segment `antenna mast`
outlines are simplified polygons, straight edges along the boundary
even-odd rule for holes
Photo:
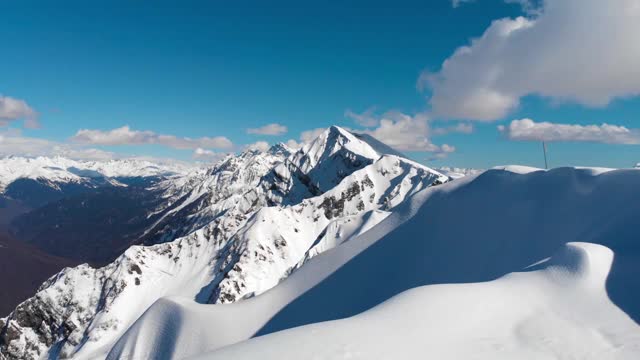
[[[545,169],[548,169],[547,154],[547,149],[546,144],[543,140],[542,142],[542,145],[544,157],[545,165]]]

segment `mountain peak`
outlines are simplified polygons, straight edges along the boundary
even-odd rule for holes
[[[337,185],[344,177],[352,172],[370,164],[382,156],[365,142],[360,140],[350,132],[337,126],[331,126],[320,134],[317,138],[307,144],[290,158],[291,164],[308,179],[304,181],[310,181],[314,187],[323,192]]]
[[[313,166],[317,162],[332,156],[341,151],[346,151],[370,160],[374,160],[382,156],[367,143],[358,139],[354,134],[340,127],[334,125],[330,127],[322,133],[314,140],[303,148],[302,152],[309,155],[309,165]]]
[[[285,144],[281,142],[278,142],[270,147],[268,151],[270,153],[273,155],[281,155],[288,156],[291,154],[295,152],[292,148]]]
[[[326,130],[330,133],[336,133],[341,134],[344,136],[352,136],[353,134],[349,131],[341,127],[336,125],[332,125]]]

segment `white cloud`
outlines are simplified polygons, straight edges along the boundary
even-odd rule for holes
[[[523,141],[571,142],[593,142],[613,144],[640,144],[640,129],[629,129],[623,126],[619,126],[607,124],[595,125],[585,125],[561,124],[546,122],[535,122],[530,119],[522,119],[520,120],[514,120],[507,126],[498,126],[498,130],[510,140]]]
[[[175,159],[165,158],[160,158],[151,156],[129,155],[121,154],[85,146],[81,144],[52,141],[40,138],[22,136],[20,129],[10,128],[0,131],[0,156],[6,156],[10,155],[34,157],[39,156],[61,156],[78,160],[89,160],[128,159],[141,159],[159,163],[174,164],[178,163],[186,166],[190,163]],[[205,159],[209,162],[218,160],[226,156],[226,154],[215,152],[201,148],[197,148],[194,152],[193,159]]]
[[[192,154],[192,158],[200,161],[211,162],[216,162],[222,159],[228,155],[226,153],[216,152],[211,150],[200,148],[196,148]]]
[[[320,134],[326,130],[326,128],[315,128],[315,129],[304,131],[300,134],[299,141],[297,141],[294,139],[289,139],[286,143],[286,145],[295,150],[302,148],[306,144],[311,142],[317,138]]]
[[[14,155],[27,156],[62,156],[75,159],[98,160],[110,159],[115,157],[114,153],[97,149],[80,147],[39,138],[27,137],[21,136],[19,132],[12,131],[0,133],[0,156]]]
[[[269,150],[270,146],[268,142],[264,141],[257,141],[257,142],[245,146],[246,151],[247,150],[256,150],[262,152]]]
[[[498,20],[493,22],[481,37],[473,40],[470,45],[459,48],[443,63],[439,73],[422,73],[419,82],[419,87],[428,87],[433,91],[429,102],[435,114],[439,117],[491,121],[503,118],[519,105],[521,98],[528,95],[537,95],[557,101],[572,102],[591,107],[604,107],[614,99],[640,95],[640,42],[637,38],[640,33],[640,2],[636,0],[545,0],[534,16]],[[532,1],[516,1],[526,5]]]
[[[196,148],[193,153],[193,157],[196,158],[207,157],[214,156],[216,153],[214,151],[201,148]]]
[[[381,118],[379,127],[371,130],[365,130],[364,132],[369,134],[386,144],[400,151],[426,151],[430,152],[437,151],[438,147],[430,142],[429,137],[429,130],[428,117],[423,114],[418,114],[414,116],[410,116],[399,112],[389,112]]]
[[[437,151],[432,154],[433,155],[426,160],[430,161],[437,160],[446,158],[449,154],[455,152],[456,148],[453,146],[446,144],[444,144],[439,147],[438,151]]]
[[[24,120],[25,127],[32,128],[36,128],[40,125],[37,120],[37,113],[23,100],[0,95],[0,126],[6,126],[9,122],[21,119]]]
[[[270,135],[281,135],[286,134],[288,130],[286,126],[275,123],[273,123],[257,128],[251,128],[247,129],[247,134]]]
[[[76,143],[98,145],[128,145],[157,144],[173,148],[180,149],[210,148],[227,149],[233,146],[232,142],[227,138],[222,136],[210,138],[211,137],[203,137],[195,139],[186,137],[178,137],[171,135],[166,135],[158,134],[152,131],[145,131],[131,130],[129,126],[122,127],[105,131],[99,130],[81,129],[70,139]]]
[[[304,131],[300,134],[300,139],[303,144],[305,144],[311,142],[314,140],[327,129],[325,128],[318,128],[310,130]]]
[[[456,133],[469,134],[473,132],[474,128],[472,124],[468,123],[458,123],[458,124],[450,126],[432,128],[432,135],[445,135],[451,133]]]
[[[289,139],[285,144],[294,150],[296,150],[300,149],[303,145],[303,144],[293,139]]]
[[[445,154],[455,151],[455,148],[446,144],[441,146],[432,143],[430,139],[431,131],[429,125],[429,118],[426,114],[422,113],[411,116],[400,112],[392,111],[385,114],[380,118],[378,127],[374,129],[368,129],[363,131],[395,149],[402,151],[428,152]]]
[[[344,114],[345,117],[353,120],[360,125],[366,127],[371,127],[379,125],[379,119],[375,116],[375,112],[376,108],[372,107],[359,114],[349,109],[346,110]]]

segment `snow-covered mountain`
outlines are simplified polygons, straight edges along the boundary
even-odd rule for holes
[[[31,244],[50,254],[81,262],[104,263],[112,260],[129,246],[138,242],[138,237],[156,217],[150,213],[165,202],[160,197],[164,192],[156,186],[160,183],[171,182],[194,170],[179,163],[175,165],[159,164],[140,159],[127,159],[104,161],[77,161],[61,157],[44,157],[30,158],[9,156],[0,159],[0,230],[23,242]]]
[[[102,161],[77,161],[62,157],[37,157],[33,158],[10,156],[0,158],[0,197],[10,198],[20,202],[32,208],[36,208],[59,199],[103,187],[126,186],[130,183],[136,183],[142,180],[152,182],[188,173],[192,168],[181,164],[159,164],[139,159],[129,159]]]
[[[203,169],[157,184],[164,200],[153,212],[159,217],[140,238],[148,246],[133,246],[109,265],[96,269],[86,265],[65,269],[42,285],[35,296],[22,303],[7,318],[0,320],[2,354],[10,359],[18,358],[61,357],[87,358],[104,357],[119,338],[152,304],[168,296],[181,296],[200,303],[226,304],[254,297],[272,288],[316,256],[365,232],[383,220],[408,198],[426,188],[446,182],[448,177],[412,161],[387,152],[379,142],[353,134],[338,127],[331,127],[312,142],[295,152],[280,143],[266,152],[248,151],[236,156],[230,156],[208,169]]]
[[[149,161],[137,159],[131,159],[100,161],[79,161],[61,157],[37,157],[33,158],[13,156],[0,158],[0,192],[4,191],[7,186],[18,179],[28,179],[45,181],[51,184],[76,183],[86,183],[93,178],[145,177],[170,175],[184,173],[189,169],[185,166],[153,163]]]
[[[480,173],[485,170],[468,168],[450,167],[439,167],[435,169],[444,175],[448,176],[452,179],[458,179],[467,176],[472,175],[476,175]]]
[[[307,359],[425,359],[636,359],[640,353],[640,285],[636,279],[640,269],[640,251],[637,234],[637,215],[640,210],[640,172],[636,170],[612,170],[562,168],[546,171],[522,167],[505,167],[416,192],[373,228],[313,258],[277,286],[259,296],[229,305],[199,304],[187,297],[165,297],[155,302],[127,331],[111,349],[107,359],[182,359]]]

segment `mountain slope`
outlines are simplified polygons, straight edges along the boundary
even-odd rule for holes
[[[409,290],[362,314],[346,319],[320,323],[292,329],[259,338],[198,357],[198,359],[298,359],[313,356],[325,359],[347,358],[358,359],[506,359],[570,358],[581,359],[636,359],[640,351],[640,329],[630,318],[609,300],[604,289],[613,259],[613,252],[604,246],[586,243],[569,243],[532,272],[514,273],[490,282],[481,283],[425,286]]]
[[[32,209],[72,196],[91,193],[97,189],[113,187],[124,187],[131,185],[140,187],[152,185],[161,180],[188,173],[190,168],[178,164],[172,165],[156,164],[145,160],[133,159],[101,161],[78,161],[60,157],[39,157],[33,158],[9,156],[0,158],[0,196],[16,201]]]
[[[601,171],[565,168],[544,172],[520,167],[489,171],[416,193],[379,224],[355,238],[312,259],[277,286],[259,296],[229,305],[204,305],[179,297],[161,299],[148,309],[111,350],[109,358],[181,358],[210,352],[205,358],[250,358],[258,353],[265,357],[308,358],[314,355],[329,358],[415,358],[430,357],[448,359],[464,358],[472,354],[480,358],[635,358],[640,348],[640,328],[634,321],[640,320],[640,287],[635,279],[640,270],[640,248],[637,241],[637,215],[640,205],[640,174],[637,170]],[[350,320],[319,324],[265,336],[227,348],[221,348],[253,337],[299,326],[354,316],[372,308],[398,294],[421,286],[379,308]],[[531,273],[511,275],[492,283],[481,284],[523,270]],[[564,246],[575,241],[600,245],[581,244]],[[481,283],[476,285],[428,285]]]
[[[133,159],[101,161],[77,161],[62,157],[37,157],[33,158],[14,156],[0,158],[0,192],[4,191],[7,186],[16,180],[21,179],[43,180],[53,184],[72,183],[82,183],[94,178],[114,178],[166,176],[187,172],[189,169],[183,166],[158,164],[143,160]]]
[[[0,225],[16,240],[28,243],[51,255],[76,259],[75,263],[84,261],[99,263],[112,260],[131,244],[138,242],[138,237],[155,219],[149,213],[158,207],[162,200],[159,196],[160,190],[154,190],[158,183],[174,180],[189,169],[179,166],[155,164],[148,161],[135,159],[102,161],[76,161],[61,157],[44,157],[30,158],[9,156],[0,159]]]
[[[8,314],[14,309],[16,305],[33,295],[38,288],[47,278],[68,266],[78,265],[71,260],[57,257],[44,253],[38,249],[11,238],[0,231],[0,274],[4,274],[0,277],[0,286],[3,290],[0,299],[0,314]]]
[[[158,299],[168,296],[183,296],[201,303],[229,303],[255,296],[274,286],[316,255],[365,231],[383,219],[407,197],[429,186],[447,181],[445,176],[412,161],[380,153],[350,133],[334,126],[294,154],[280,144],[264,154],[252,151],[227,158],[212,168],[157,185],[165,192],[166,203],[161,207],[161,219],[151,226],[144,237],[145,243],[156,245],[131,247],[111,264],[99,269],[82,266],[65,270],[44,284],[35,296],[24,302],[6,319],[3,352],[10,358],[35,358],[46,353],[50,356],[88,358],[106,355],[112,345],[137,318]],[[35,319],[24,314],[36,314]]]
[[[151,210],[163,203],[159,191],[137,186],[98,187],[99,188],[73,195],[68,195],[64,198],[47,204],[15,218],[10,225],[11,234],[22,242],[31,244],[52,255],[75,259],[79,262],[89,262],[93,264],[103,264],[112,261],[131,245],[139,243],[139,238],[147,227],[155,221],[160,214],[150,214]]]

